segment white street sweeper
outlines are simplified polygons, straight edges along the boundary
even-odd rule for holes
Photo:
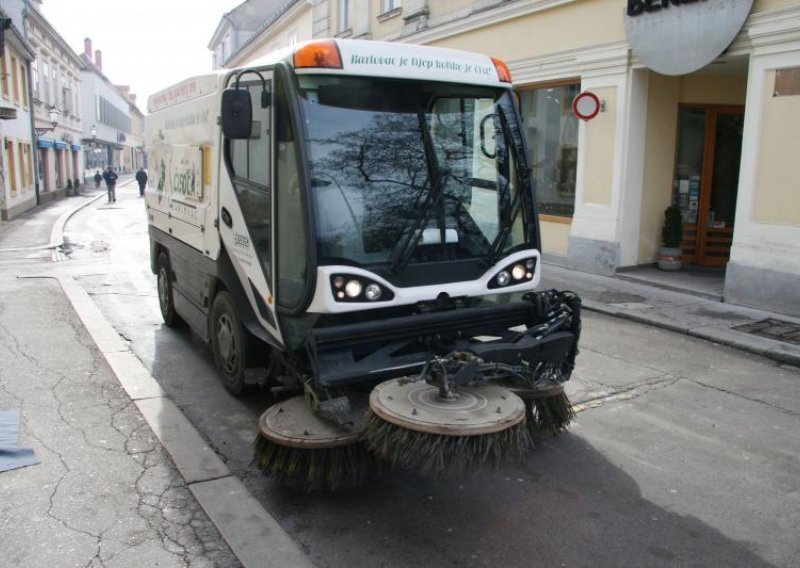
[[[573,413],[562,387],[573,370],[580,330],[580,300],[571,292],[536,291],[541,272],[540,237],[529,160],[509,71],[503,62],[483,55],[395,43],[319,39],[272,54],[246,67],[188,79],[149,98],[147,127],[151,188],[146,197],[153,272],[157,275],[159,304],[166,325],[185,323],[210,344],[225,388],[236,396],[255,383],[270,387],[278,400],[261,415],[256,443],[257,460],[266,473],[282,482],[307,488],[347,486],[360,482],[374,461],[431,474],[458,472],[519,458],[544,431],[556,433],[568,425]]]

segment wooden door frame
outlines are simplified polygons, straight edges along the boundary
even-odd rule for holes
[[[695,227],[695,250],[690,263],[705,266],[724,266],[726,263],[709,263],[706,258],[706,252],[709,247],[708,224],[708,215],[710,210],[711,194],[715,161],[717,117],[721,114],[744,114],[745,105],[700,104],[696,103],[686,104],[681,103],[678,108],[701,109],[706,111],[705,134],[703,144],[703,154],[697,216]],[[680,141],[680,131],[676,143],[676,162],[677,160],[677,145]]]

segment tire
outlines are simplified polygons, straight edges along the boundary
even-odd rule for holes
[[[171,274],[171,268],[168,256],[165,252],[160,252],[158,260],[157,282],[159,305],[163,320],[167,327],[177,327],[184,322],[175,311],[173,293]]]
[[[241,396],[245,388],[245,374],[248,346],[248,338],[247,333],[242,326],[232,299],[227,292],[221,291],[216,296],[213,303],[211,313],[211,327],[210,331],[215,362],[225,389],[234,396]]]

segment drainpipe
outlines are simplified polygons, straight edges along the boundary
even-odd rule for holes
[[[40,195],[39,174],[40,170],[38,140],[35,129],[35,106],[33,92],[33,84],[31,70],[31,63],[27,62],[26,69],[28,75],[28,79],[27,83],[30,114],[31,130],[33,144],[32,145],[34,171],[35,195],[36,206],[40,205]],[[23,40],[28,44],[28,20],[30,0],[24,0],[24,6],[22,12],[23,26],[22,24],[23,34]]]

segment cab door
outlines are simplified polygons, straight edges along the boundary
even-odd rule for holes
[[[260,79],[246,82],[243,77],[240,86],[249,91],[252,104],[252,124],[250,136],[246,139],[222,140],[226,151],[227,167],[222,169],[219,202],[219,231],[221,239],[256,316],[261,324],[276,340],[280,341],[274,305],[274,292],[272,287],[274,246],[272,234],[274,224],[273,215],[274,166],[272,156],[274,140],[273,127],[273,105],[261,108],[261,94],[264,86]],[[267,92],[272,92],[272,73],[260,71],[265,80]]]

